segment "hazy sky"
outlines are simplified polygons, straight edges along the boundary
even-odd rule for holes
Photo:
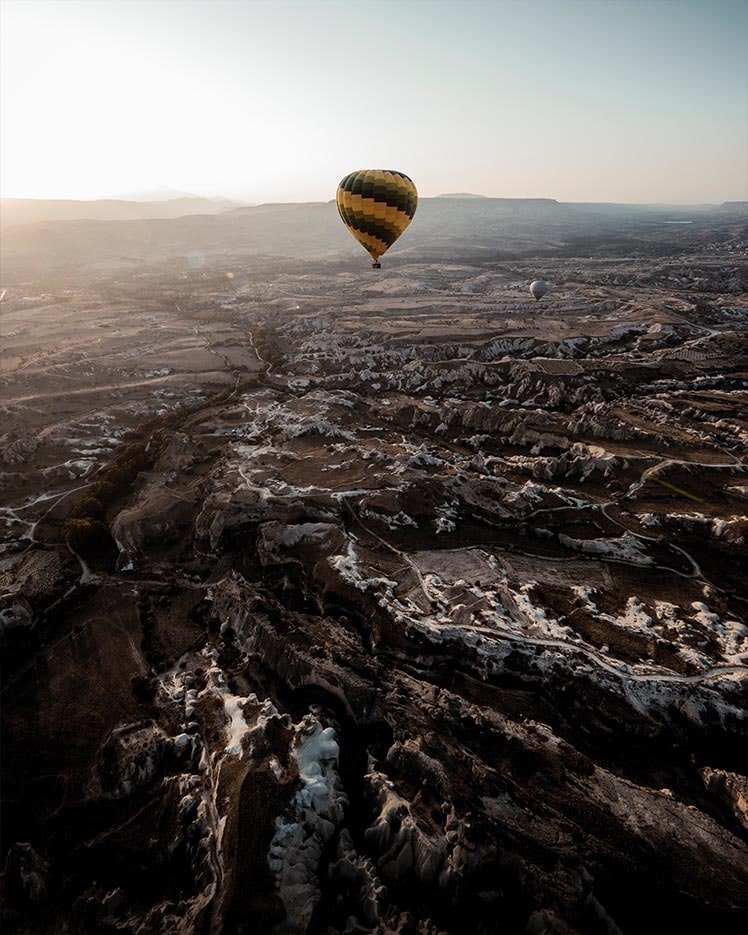
[[[548,196],[563,200],[697,202],[748,198],[748,0],[298,0],[212,0],[2,0],[0,13],[2,124],[0,155],[2,195],[86,198],[165,186],[197,193],[241,196],[250,201],[330,200],[342,175],[363,167],[399,168],[412,176],[422,195],[466,191],[501,196]]]

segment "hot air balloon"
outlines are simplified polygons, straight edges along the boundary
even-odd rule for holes
[[[371,169],[352,172],[340,182],[336,195],[336,202],[340,216],[351,233],[371,255],[374,269],[382,268],[379,259],[407,228],[415,214],[417,203],[417,191],[411,179],[400,171]]]
[[[535,280],[530,284],[529,291],[538,302],[547,292],[549,288],[548,283],[543,280]]]

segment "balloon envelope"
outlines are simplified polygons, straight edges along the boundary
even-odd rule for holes
[[[399,171],[374,169],[352,172],[341,181],[337,189],[336,200],[339,214],[351,233],[368,252],[375,263],[408,227],[416,211],[418,197],[415,185],[409,177]]]
[[[529,290],[536,300],[537,301],[543,297],[547,293],[549,286],[544,280],[535,280],[530,285]]]

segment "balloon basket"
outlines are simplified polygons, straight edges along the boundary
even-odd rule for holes
[[[377,261],[372,263],[372,269],[381,269],[381,263]]]

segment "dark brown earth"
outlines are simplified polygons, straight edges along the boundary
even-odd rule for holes
[[[744,220],[711,218],[685,233],[627,235],[637,251],[589,251],[521,252],[509,258],[431,262],[428,255],[402,253],[374,275],[365,262],[330,256],[315,269],[294,259],[208,250],[199,269],[178,252],[129,276],[118,267],[21,263],[30,232],[18,233],[3,309],[0,609],[3,628],[2,930],[20,933],[490,935],[736,935],[745,931],[748,853],[745,710],[748,669],[748,315]],[[527,296],[526,281],[542,273],[554,288],[540,304]]]

